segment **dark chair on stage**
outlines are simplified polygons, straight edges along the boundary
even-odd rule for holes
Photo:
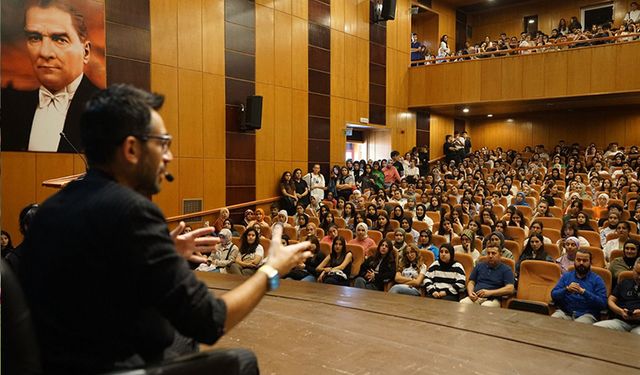
[[[16,375],[35,375],[43,373],[41,366],[40,357],[34,329],[29,309],[18,281],[16,277],[4,260],[0,260],[0,276],[2,288],[2,326],[4,327],[2,337],[2,373]],[[250,374],[258,374],[258,368],[257,359],[251,351],[243,349],[221,349],[193,354],[176,358],[160,364],[144,368],[111,372],[105,375],[169,375]]]

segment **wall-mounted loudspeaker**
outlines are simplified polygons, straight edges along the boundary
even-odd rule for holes
[[[396,0],[383,0],[382,3],[381,19],[385,21],[389,20],[393,20],[395,19],[396,7]]]
[[[244,108],[243,116],[243,120],[241,126],[241,130],[252,130],[261,129],[262,110],[263,96],[248,96],[246,100],[246,104]]]

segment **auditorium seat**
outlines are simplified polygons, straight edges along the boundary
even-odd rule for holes
[[[501,206],[497,206],[497,205],[492,207],[492,211],[497,218],[501,218],[504,214],[505,213],[505,209]]]
[[[435,246],[439,248],[442,244],[447,243],[447,241],[446,237],[440,235],[434,234],[432,236],[432,242]]]
[[[327,207],[329,210],[333,209],[334,206],[332,201],[324,200],[322,202],[323,205],[327,206]]]
[[[618,274],[617,282],[618,284],[622,281],[628,279],[633,279],[633,271],[623,271]]]
[[[419,252],[425,265],[426,265],[428,269],[429,267],[435,260],[435,256],[433,252],[429,250],[425,249],[420,249]]]
[[[561,218],[553,217],[538,217],[534,220],[541,222],[544,228],[547,229],[555,229],[559,231],[563,228],[562,227],[563,223]]]
[[[344,237],[347,242],[351,241],[353,238],[353,234],[350,229],[342,228],[342,227],[338,229],[338,235]]]
[[[599,267],[605,267],[605,257],[604,252],[601,248],[597,247],[590,246],[588,247],[580,247],[581,250],[585,250],[591,253],[592,255],[592,260],[591,262],[592,266]]]
[[[531,207],[525,206],[516,206],[517,208],[517,210],[521,211],[523,215],[527,220],[529,222],[533,214],[533,211]]]
[[[428,225],[426,222],[420,221],[414,221],[412,227],[415,230],[419,232],[420,232],[423,230],[429,230]]]
[[[320,242],[320,251],[326,256],[330,254],[331,252],[331,244],[324,242]]]
[[[488,236],[492,231],[491,227],[483,224],[484,225],[481,225],[482,232],[484,237]]]
[[[389,222],[391,226],[394,230],[400,228],[400,225],[399,221],[392,219],[390,219]]]
[[[548,237],[551,241],[551,242],[555,244],[561,237],[560,229],[548,228],[545,226],[543,230],[543,236],[544,236]]]
[[[381,241],[383,236],[381,231],[375,230],[368,230],[367,233],[369,238],[370,238],[378,245],[380,241]]]
[[[524,241],[525,237],[525,232],[523,228],[514,226],[507,226],[505,232],[507,236],[511,237],[515,241],[521,246],[523,246]]]
[[[594,231],[580,231],[579,234],[587,240],[592,247],[594,247],[601,248],[600,237],[599,233]]]
[[[320,225],[320,222],[318,217],[310,217],[309,220],[309,222],[313,223],[317,226],[316,227]]]
[[[516,242],[517,241],[509,240],[505,240],[504,247],[511,251],[513,255],[515,260],[518,260],[521,254],[522,249],[521,245]]]
[[[623,255],[623,250],[613,250],[610,254],[610,262],[617,258],[622,257]]]
[[[355,279],[358,275],[360,271],[361,266],[364,260],[364,249],[361,245],[353,244],[346,244],[347,251],[351,252],[353,257],[351,269],[351,279]]]
[[[233,227],[234,230],[241,236],[244,232],[246,230],[245,226],[237,224],[234,224]]]
[[[241,244],[242,241],[240,237],[232,237],[232,243],[238,247],[239,248]]]
[[[558,245],[554,243],[552,244],[546,244],[545,243],[544,248],[548,255],[555,260],[559,258],[561,255],[561,250],[560,250]]]
[[[334,215],[334,222],[338,227],[339,228],[346,228],[346,221],[344,218]]]
[[[562,218],[563,214],[563,210],[561,209],[562,205],[560,204],[561,205],[553,206],[549,207],[549,213],[554,217],[558,218]],[[557,198],[555,199],[560,199],[558,198]]]
[[[266,238],[269,239],[271,238],[271,231],[270,227],[261,227],[260,234],[261,236]]]
[[[476,237],[474,240],[474,248],[481,252],[482,250],[482,240]],[[456,237],[452,239],[451,243],[453,246],[460,245],[461,245],[461,239],[460,237]]]
[[[264,252],[264,258],[265,258],[270,254],[268,254],[271,242],[271,240],[270,238],[260,237],[260,244],[263,248]]]
[[[293,227],[284,227],[283,229],[283,233],[288,236],[290,240],[296,240],[297,238],[297,232],[295,228]]]
[[[435,222],[433,223],[442,221],[441,220],[441,216],[439,212],[431,211],[427,211],[425,215],[429,217]]]
[[[473,257],[469,254],[463,253],[455,253],[455,260],[460,263],[463,267],[465,271],[466,278],[467,284],[469,280],[469,277],[474,267]]]
[[[559,265],[550,262],[535,260],[526,260],[521,263],[516,298],[508,302],[508,308],[518,310],[550,315],[551,311],[549,304],[551,301],[551,292],[561,277],[561,270]]]

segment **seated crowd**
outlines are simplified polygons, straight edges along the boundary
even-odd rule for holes
[[[632,2],[630,10],[625,16],[619,26],[615,26],[608,22],[600,25],[595,24],[589,29],[585,29],[574,15],[568,24],[565,18],[560,19],[557,27],[551,30],[550,34],[538,30],[535,35],[523,31],[519,36],[509,36],[505,33],[501,33],[498,39],[487,36],[479,43],[465,42],[465,48],[455,51],[449,48],[447,35],[442,35],[437,52],[431,51],[422,44],[417,41],[417,35],[412,34],[412,61],[428,60],[426,62],[413,64],[426,64],[439,63],[447,61],[458,61],[518,54],[528,54],[537,52],[554,51],[571,48],[619,42],[628,42],[640,39],[638,34],[640,25],[640,11],[636,2]],[[618,36],[616,40],[599,40],[599,39]],[[458,57],[454,59],[440,59],[448,57]]]
[[[638,147],[621,148],[615,142],[602,152],[593,143],[585,149],[576,144],[566,145],[562,141],[549,153],[541,144],[521,151],[484,148],[473,152],[468,148],[456,146],[447,135],[446,158],[428,166],[416,148],[402,157],[397,151],[391,152],[391,160],[347,161],[344,166],[334,166],[326,178],[317,163],[306,175],[299,169],[283,173],[280,185],[282,199],[266,214],[262,209],[246,210],[240,223],[233,223],[229,210],[223,208],[213,225],[220,242],[205,263],[192,265],[199,271],[252,275],[265,261],[272,230],[277,224],[284,227],[283,243],[310,240],[313,255],[283,277],[308,282],[317,282],[496,307],[504,306],[524,284],[518,285],[525,266],[536,262],[549,264],[557,270],[558,280],[549,297],[556,309],[552,316],[636,333],[640,333],[640,263],[638,259],[640,211],[636,206],[639,187]],[[16,259],[9,233],[2,232],[2,250],[11,265]],[[462,146],[465,140],[457,137]]]

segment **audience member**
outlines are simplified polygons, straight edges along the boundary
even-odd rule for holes
[[[630,332],[636,334],[640,334],[640,257],[634,262],[633,269],[633,278],[624,280],[616,286],[608,299],[608,308],[617,316],[613,319],[601,321],[593,325],[614,330]]]
[[[393,244],[388,240],[381,240],[373,255],[365,259],[361,266],[359,275],[355,278],[354,286],[357,288],[382,291],[384,290],[385,283],[393,279],[396,271],[396,261],[398,256],[394,249]]]
[[[501,251],[496,247],[490,247],[486,249],[487,257],[487,261],[477,263],[469,277],[467,285],[467,290],[468,296],[459,301],[464,304],[477,304],[486,307],[500,307],[502,297],[509,296],[514,293],[514,275],[510,267],[501,262]]]
[[[463,266],[455,260],[455,252],[451,244],[442,244],[439,250],[439,257],[428,268],[425,278],[425,283],[426,295],[431,298],[448,300],[458,302],[460,298],[460,294],[465,288],[466,275]]]

